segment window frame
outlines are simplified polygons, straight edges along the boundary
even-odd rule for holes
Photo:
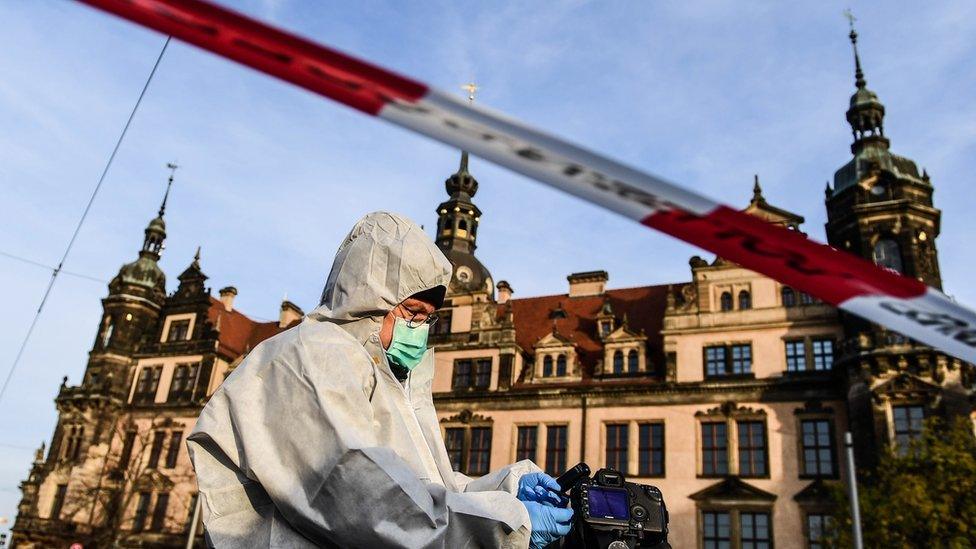
[[[546,424],[546,438],[545,461],[543,468],[547,473],[554,477],[562,474],[567,469],[568,463],[569,437],[569,423],[553,423],[551,424]],[[559,440],[562,444],[558,446],[553,444],[553,440]],[[561,438],[553,436],[554,433],[563,433]]]
[[[665,422],[661,420],[653,421],[637,421],[637,477],[646,478],[664,478],[666,474],[667,453],[666,430]],[[655,435],[654,430],[655,426],[660,428],[660,447],[656,447],[654,444]],[[642,455],[648,454],[647,469],[642,469]],[[645,440],[643,436],[643,428],[648,427],[647,440],[651,444],[647,445],[642,444]],[[659,471],[655,473],[655,455],[659,455]]]
[[[925,421],[928,416],[924,404],[916,402],[902,402],[891,405],[891,443],[895,451],[902,455],[910,449],[912,443],[920,439],[925,429]],[[899,418],[896,417],[899,410],[905,410],[907,415],[905,419],[908,423],[908,427],[907,431],[899,431],[898,426]],[[921,417],[917,418],[920,425],[917,431],[911,426],[915,418],[911,418],[911,411],[916,409],[920,411]],[[902,444],[898,439],[903,435],[908,437],[907,444]]]
[[[715,379],[742,379],[755,377],[752,367],[753,363],[752,341],[744,342],[714,343],[702,345],[703,375],[706,380]],[[724,367],[723,371],[710,373],[712,365]],[[709,357],[710,352],[722,350],[722,357]],[[734,372],[737,367],[744,371]],[[740,357],[735,357],[738,350]]]
[[[742,515],[766,514],[768,534],[768,549],[775,549],[775,515],[773,506],[751,504],[737,505],[716,503],[714,504],[698,504],[697,515],[697,539],[698,547],[705,549],[709,547],[717,547],[717,545],[706,545],[705,533],[705,515],[710,514],[727,514],[729,518],[729,537],[727,541],[729,549],[742,549],[744,545],[742,534]],[[718,541],[726,541],[719,537]]]
[[[525,459],[529,459],[535,463],[538,461],[539,441],[539,424],[517,424],[515,435],[515,462]],[[523,440],[522,433],[531,433],[530,440]],[[529,444],[524,444],[524,442],[529,442]]]
[[[799,425],[798,435],[799,455],[799,478],[804,479],[834,479],[839,478],[839,466],[835,424],[833,416],[823,415],[802,415],[798,417]],[[815,427],[814,438],[815,444],[811,447],[806,446],[806,434],[803,426],[808,423],[816,425],[821,422],[826,423],[829,447],[825,448],[819,444],[818,438],[820,429]],[[820,451],[828,449],[831,469],[830,473],[821,473]],[[814,451],[816,456],[817,472],[811,472],[807,467],[806,453],[808,449]]]
[[[729,439],[729,422],[724,418],[720,420],[704,420],[699,422],[700,434],[700,460],[701,464],[699,478],[721,478],[729,475],[731,471],[731,445]],[[717,444],[717,433],[713,433],[710,438],[711,445],[706,447],[706,426],[717,430],[720,426],[724,436],[724,448]],[[720,458],[724,452],[724,471],[718,466],[723,462]],[[706,459],[706,451],[712,452],[713,459]],[[706,469],[706,463],[710,463],[711,470]]]
[[[735,419],[736,429],[736,439],[737,475],[742,478],[770,478],[769,439],[767,423],[765,418],[746,417]],[[762,432],[761,447],[757,448],[752,444],[752,426],[759,426]],[[754,465],[753,456],[761,456],[762,471],[751,470]],[[744,425],[748,427],[748,445],[744,448],[742,444],[743,430]],[[748,454],[750,469],[748,473],[744,472],[743,459],[745,450]]]
[[[442,435],[452,469],[466,475],[481,476],[490,472],[494,432],[492,422],[479,417],[479,420],[465,423],[450,423],[443,426]],[[482,432],[482,428],[487,431],[487,446],[483,448],[473,448],[474,431]],[[484,454],[485,459],[484,470],[478,469],[473,471],[471,460],[473,451]],[[461,448],[454,449],[452,435],[461,434]],[[453,454],[459,453],[459,460],[455,463]]]
[[[603,435],[604,447],[604,467],[614,469],[624,474],[625,476],[629,476],[629,447],[630,439],[629,434],[630,426],[630,422],[624,421],[609,421],[604,423]],[[611,432],[616,433],[611,446]],[[613,453],[613,458],[611,461],[611,453]]]

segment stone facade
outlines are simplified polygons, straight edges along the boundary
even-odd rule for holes
[[[447,200],[438,206],[435,240],[456,268],[446,302],[430,334],[437,361],[433,389],[446,444],[455,468],[473,476],[526,457],[555,475],[582,460],[594,468],[613,466],[637,481],[660,486],[671,512],[671,537],[674,547],[763,546],[812,547],[829,506],[824,487],[843,478],[842,433],[852,428],[860,463],[869,466],[886,446],[898,447],[916,435],[921,417],[937,414],[972,414],[973,367],[837,310],[794,289],[722,259],[691,258],[689,279],[670,284],[612,290],[605,270],[570,274],[566,294],[516,299],[508,281],[494,282],[489,270],[474,256],[481,212],[473,202],[478,186],[463,152],[460,168],[446,180]],[[166,234],[162,211],[148,226],[139,259],[124,266],[111,282],[84,378],[79,386],[63,384],[56,399],[59,417],[49,451],[39,450],[23,489],[13,540],[16,547],[51,547],[81,540],[87,546],[183,547],[191,521],[197,491],[183,441],[208,397],[254,345],[302,320],[301,309],[285,301],[278,322],[255,322],[232,307],[237,290],[227,286],[212,298],[197,255],[169,296],[157,262]],[[941,288],[935,241],[940,226],[929,177],[908,159],[891,154],[882,127],[884,107],[867,87],[857,58],[857,88],[846,116],[854,131],[853,160],[838,171],[826,195],[829,243]],[[746,211],[771,223],[802,231],[803,218],[768,204],[757,179]]]

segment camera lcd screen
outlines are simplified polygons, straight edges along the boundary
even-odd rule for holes
[[[591,486],[587,495],[590,517],[623,520],[629,520],[630,516],[629,511],[629,500],[627,490]]]

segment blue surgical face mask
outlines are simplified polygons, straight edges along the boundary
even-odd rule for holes
[[[427,349],[429,325],[424,322],[412,327],[404,318],[396,317],[391,343],[386,351],[386,355],[390,361],[408,370],[414,369],[421,361]]]

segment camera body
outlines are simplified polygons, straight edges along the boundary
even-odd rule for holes
[[[575,513],[573,527],[562,543],[563,549],[605,549],[670,548],[667,538],[668,530],[668,514],[662,492],[654,486],[628,482],[622,473],[612,469],[600,469],[592,478],[589,474],[589,467],[582,462],[557,479],[564,491],[568,490],[571,505]]]

